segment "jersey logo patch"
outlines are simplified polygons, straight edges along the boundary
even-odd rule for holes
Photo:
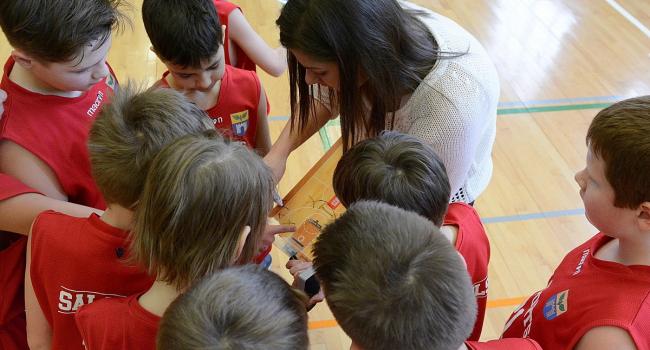
[[[105,82],[106,84],[111,90],[116,91],[117,83],[116,79],[113,77],[112,73],[109,72],[108,76],[106,78]]]
[[[546,302],[543,309],[544,317],[548,320],[552,320],[564,313],[568,311],[568,298],[569,290],[565,290],[550,297]]]
[[[245,135],[248,127],[249,116],[248,115],[248,110],[247,110],[231,114],[230,117],[232,125],[232,131],[235,136],[241,137]]]

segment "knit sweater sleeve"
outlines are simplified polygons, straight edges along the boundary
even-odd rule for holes
[[[406,123],[396,125],[398,130],[417,137],[432,146],[445,165],[451,186],[452,195],[465,186],[471,168],[476,158],[477,151],[489,122],[493,122],[489,116],[489,106],[486,99],[477,82],[468,78],[464,81],[451,79],[447,82],[438,81],[430,86],[425,86],[414,94],[410,103],[411,107],[407,117]],[[437,89],[441,82],[444,86],[444,90]],[[453,95],[453,91],[463,92],[457,95]]]

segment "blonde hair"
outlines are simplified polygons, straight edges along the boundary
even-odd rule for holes
[[[292,288],[279,276],[256,265],[247,265],[224,269],[206,278],[178,298],[167,308],[161,321],[157,337],[157,350],[188,349],[245,349],[249,350],[262,349],[307,350],[309,346],[308,332],[307,328],[306,295]]]
[[[186,136],[163,149],[155,159],[148,174],[141,202],[137,209],[131,250],[134,259],[162,280],[181,289],[212,272],[236,263],[240,238],[245,226],[250,226],[251,230],[238,261],[249,262],[259,249],[261,238],[272,203],[272,191],[274,183],[271,173],[260,157],[240,144],[224,140],[214,129],[199,135]]]
[[[191,133],[192,134],[215,128],[205,113],[179,93],[171,89],[154,89],[142,91],[130,83],[120,88],[110,104],[105,105],[90,131],[88,145],[93,177],[108,204],[115,203],[127,208],[132,208],[141,195],[149,167],[156,154],[165,146],[180,137]]]

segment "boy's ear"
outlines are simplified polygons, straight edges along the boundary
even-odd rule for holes
[[[12,58],[25,69],[31,69],[33,65],[34,60],[27,54],[18,49],[14,49],[11,53]]]
[[[249,235],[251,231],[251,227],[247,225],[242,229],[239,240],[237,249],[237,253],[236,258],[239,259],[239,257],[240,257],[246,242],[246,240]]]
[[[643,202],[639,207],[639,212],[638,216],[639,224],[641,230],[646,232],[650,231],[650,202]]]

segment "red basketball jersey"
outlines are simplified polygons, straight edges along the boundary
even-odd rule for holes
[[[234,49],[236,53],[237,63],[234,67],[247,70],[254,71],[256,70],[256,65],[238,45],[233,42],[233,47],[230,46],[229,15],[235,10],[241,11],[240,7],[225,0],[214,0],[214,4],[221,24],[226,26],[224,45],[224,55],[226,60],[226,64],[231,65],[229,52]]]
[[[524,338],[507,338],[505,339],[496,340],[485,342],[479,342],[469,341],[464,344],[471,350],[542,350],[539,344],[533,340]]]
[[[216,129],[220,130],[224,135],[234,140],[245,143],[248,147],[253,148],[256,146],[258,109],[261,91],[261,85],[256,73],[236,68],[226,65],[223,77],[222,78],[217,103],[206,112],[213,121]],[[156,84],[166,87],[170,87],[166,79],[170,72],[165,72],[161,80]]]
[[[110,99],[117,84],[112,71],[110,75],[77,98],[67,98],[56,96],[39,94],[20,87],[8,78],[16,62],[10,57],[6,62],[0,87],[7,92],[8,96],[4,105],[5,110],[0,121],[0,140],[9,140],[21,146],[42,160],[54,173],[70,202],[102,209],[106,208],[104,201],[91,176],[86,141],[89,130],[102,105]],[[25,261],[26,238],[22,238],[0,252],[0,281],[13,281],[3,285],[0,289],[0,343],[4,346],[3,350],[26,349],[23,290]],[[9,196],[0,197],[0,201],[8,198],[23,185],[3,175],[0,179],[0,194]],[[0,232],[0,237],[8,234]]]
[[[47,320],[52,328],[52,349],[83,349],[81,337],[75,325],[74,314],[81,306],[92,303],[104,298],[122,298],[145,291],[154,281],[144,270],[127,263],[128,232],[108,225],[95,214],[87,218],[77,218],[51,211],[46,211],[38,216],[33,225],[32,232],[31,261],[30,270],[32,283],[36,297]]]
[[[160,318],[141,307],[137,300],[141,294],[137,294],[124,299],[105,299],[84,307],[75,316],[77,325],[85,344],[87,350],[129,350],[133,349],[144,350],[155,350],[156,344],[156,339]]]
[[[545,349],[573,349],[579,340],[592,328],[602,326],[612,326],[626,330],[634,341],[639,350],[650,350],[650,266],[627,266],[617,263],[598,259],[594,255],[601,247],[613,239],[600,233],[567,254],[554,273],[545,289],[534,294],[521,306],[515,310],[506,324],[503,337],[528,337],[535,340]]]
[[[478,311],[475,326],[468,340],[477,341],[480,337],[484,320],[486,307],[488,286],[488,266],[490,255],[490,247],[488,238],[479,216],[475,209],[471,206],[460,202],[450,204],[446,215],[444,219],[444,225],[452,225],[458,227],[458,231],[456,239],[455,247],[464,258],[466,262],[468,271],[472,281],[477,301]]]

